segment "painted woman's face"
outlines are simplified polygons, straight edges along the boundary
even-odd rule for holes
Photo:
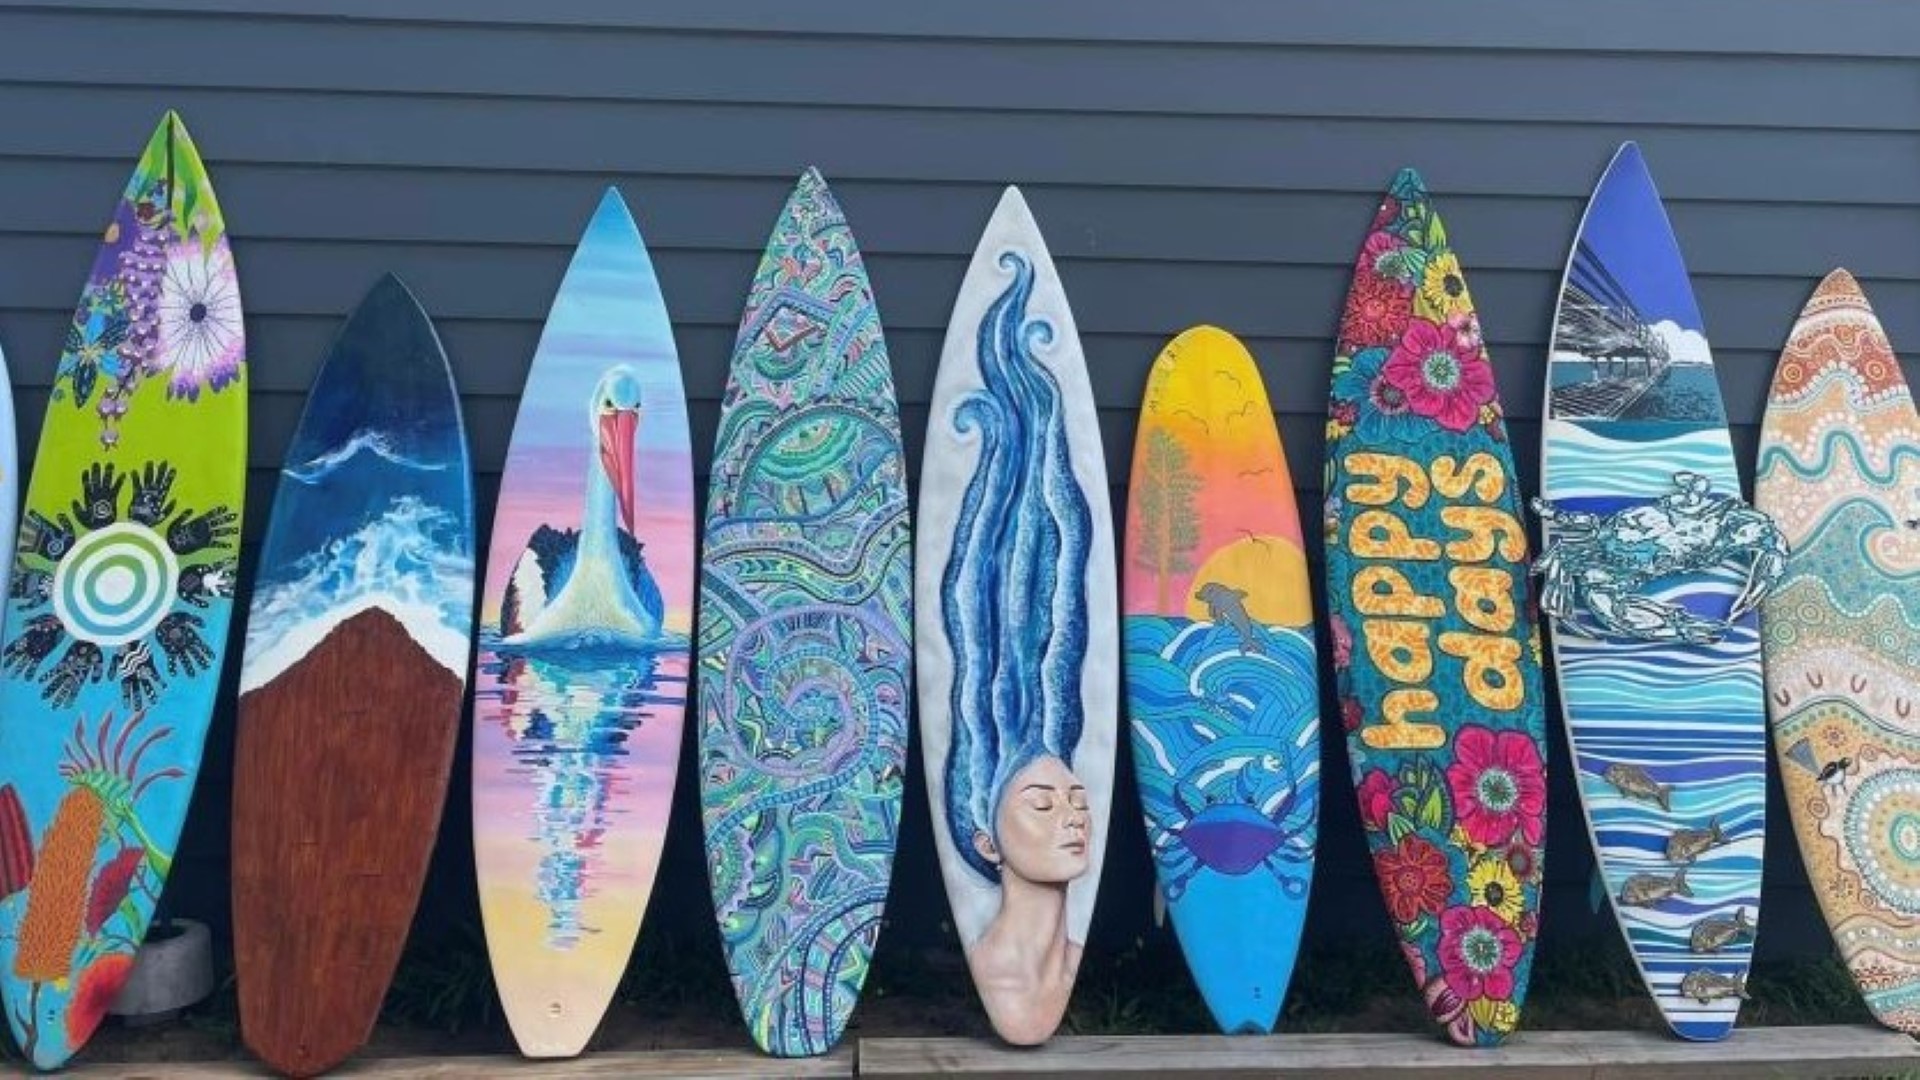
[[[1013,775],[1005,789],[996,814],[996,827],[1003,870],[1033,883],[1064,884],[1082,876],[1088,870],[1091,826],[1086,787],[1059,758],[1049,755],[1038,758]]]

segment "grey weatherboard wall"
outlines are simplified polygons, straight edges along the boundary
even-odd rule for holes
[[[943,326],[967,259],[1003,183],[1021,183],[1051,244],[1083,334],[1101,410],[1110,475],[1125,478],[1137,399],[1153,356],[1182,327],[1210,321],[1246,338],[1267,377],[1308,519],[1315,518],[1327,365],[1351,262],[1383,185],[1402,164],[1423,170],[1467,268],[1501,380],[1527,487],[1534,488],[1544,349],[1558,277],[1584,199],[1619,140],[1636,138],[1647,152],[1691,264],[1748,475],[1764,389],[1787,328],[1818,276],[1842,263],[1861,276],[1897,346],[1920,349],[1920,8],[1849,0],[1489,0],[1471,5],[1217,0],[957,4],[463,0],[171,0],[45,4],[0,1],[0,338],[13,367],[25,450],[34,447],[60,340],[112,201],[162,109],[180,109],[209,165],[229,223],[250,317],[254,420],[247,539],[258,541],[279,460],[326,345],[361,292],[386,269],[401,273],[437,320],[464,394],[485,526],[520,386],[564,262],[603,185],[620,184],[647,234],[673,312],[704,470],[736,321],[765,233],[798,171],[813,163],[832,181],[868,257],[895,365],[914,474]],[[1322,857],[1309,932],[1316,939],[1390,933],[1366,864],[1339,738],[1329,737]],[[224,922],[232,718],[228,694],[176,869],[168,906]],[[1604,928],[1586,909],[1589,855],[1555,718],[1546,949]],[[945,916],[916,761],[886,947],[938,941]],[[1117,808],[1095,949],[1147,936],[1150,874],[1130,787]],[[712,935],[687,769],[648,934]],[[1776,797],[1762,950],[1822,948],[1823,934]],[[465,797],[449,804],[423,926],[474,920]]]

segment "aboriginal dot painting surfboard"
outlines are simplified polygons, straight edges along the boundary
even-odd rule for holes
[[[778,218],[749,294],[732,361],[711,471],[699,608],[700,775],[710,883],[736,995],[755,1044],[780,1057],[825,1053],[837,1042],[860,995],[884,910],[901,812],[911,678],[911,539],[903,454],[890,366],[877,308],[854,237],[824,180],[809,168]]]
[[[1039,229],[1017,188],[1008,187],[986,228],[956,299],[931,402],[917,524],[915,615],[918,697],[936,843],[955,924],[977,989],[996,1032],[1011,1044],[1038,1044],[1051,1036],[1065,1012],[1094,906],[1111,806],[1118,701],[1117,603],[1111,515],[1097,415],[1075,324]]]
[[[474,585],[474,529],[467,443],[451,373],[431,322],[404,285],[389,274],[374,286],[341,331],[317,377],[283,464],[252,592],[241,673],[232,816],[233,929],[242,1034],[250,1050],[279,1072],[303,1076],[321,1073],[349,1057],[369,1036],[413,919],[445,803],[471,652]]]
[[[1777,367],[1762,426],[1755,506],[1775,519],[1790,550],[1780,588],[1763,605],[1763,647],[1773,740],[1786,799],[1813,890],[1843,958],[1876,1018],[1897,1030],[1920,1034],[1920,671],[1913,659],[1920,656],[1920,420],[1888,339],[1851,274],[1835,269],[1817,288],[1794,326]]]
[[[219,207],[197,151],[178,117],[169,112],[148,142],[111,220],[65,338],[18,535],[0,650],[0,975],[14,1037],[36,1066],[58,1068],[85,1043],[126,979],[167,876],[193,788],[224,654],[238,550],[246,455],[245,346],[239,288]]]
[[[583,1049],[604,1013],[632,952],[658,866],[674,784],[687,686],[694,575],[692,472],[685,398],[668,313],[641,235],[618,191],[609,189],[589,224],[556,296],[528,376],[503,472],[484,581],[474,684],[473,822],[480,899],[496,987],[519,1047],[529,1057],[573,1056]]]
[[[1539,641],[1527,590],[1528,549],[1517,478],[1494,374],[1458,257],[1419,175],[1409,168],[1393,179],[1361,250],[1338,334],[1328,417],[1325,515],[1328,601],[1341,712],[1363,825],[1394,932],[1433,1017],[1458,1045],[1497,1045],[1518,1027],[1538,931],[1546,805],[1544,723]]]
[[[1541,511],[1545,546],[1538,565],[1541,609],[1550,615],[1562,705],[1584,811],[1606,890],[1645,983],[1674,1033],[1689,1039],[1719,1039],[1730,1032],[1744,988],[1759,908],[1765,801],[1765,738],[1757,607],[1780,563],[1779,534],[1764,516],[1744,504],[1711,354],[1681,256],[1642,156],[1631,142],[1620,149],[1591,197],[1563,280],[1548,363]]]
[[[1242,344],[1224,331],[1203,325],[1180,334],[1160,353],[1149,375],[1136,437],[1126,525],[1124,584],[1127,707],[1134,766],[1161,889],[1190,969],[1217,1024],[1226,1032],[1270,1032],[1283,1002],[1303,929],[1318,824],[1320,737],[1312,600],[1294,489],[1260,373]]]

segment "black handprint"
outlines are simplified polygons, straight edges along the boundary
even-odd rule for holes
[[[76,641],[48,673],[42,696],[57,707],[66,707],[72,704],[86,685],[99,679],[103,671],[104,662],[101,649],[90,641]]]
[[[222,505],[197,516],[190,510],[182,511],[167,530],[167,542],[177,555],[187,556],[217,543],[224,544],[238,533],[237,515]]]
[[[74,516],[90,530],[97,530],[113,523],[117,519],[118,500],[126,480],[126,476],[117,473],[111,464],[96,462],[83,472],[81,477],[82,497],[70,503]]]
[[[211,664],[213,652],[196,630],[206,625],[198,615],[185,612],[175,612],[166,616],[157,627],[154,638],[167,656],[168,673],[192,676]]]
[[[71,548],[75,535],[71,520],[64,514],[57,514],[57,521],[50,520],[36,510],[28,509],[20,530],[22,547],[48,560],[58,561]]]
[[[130,711],[142,709],[157,701],[161,678],[154,662],[151,650],[143,639],[124,646],[116,653],[114,661],[115,674],[120,683],[123,706]]]
[[[134,476],[129,515],[129,519],[155,529],[175,510],[176,504],[169,498],[171,486],[176,476],[175,468],[164,462],[147,462],[142,472]]]
[[[18,637],[8,644],[0,655],[0,661],[7,671],[19,676],[30,678],[35,676],[41,663],[65,637],[65,631],[58,617],[52,614],[44,614],[31,619]]]
[[[180,599],[199,608],[206,608],[212,599],[228,597],[232,593],[234,568],[232,560],[222,559],[210,564],[185,566],[181,569],[177,590]]]
[[[52,592],[53,574],[35,569],[23,569],[10,579],[8,596],[23,601],[23,608],[30,610],[49,602]]]

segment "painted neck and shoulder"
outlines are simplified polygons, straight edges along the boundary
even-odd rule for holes
[[[972,838],[977,853],[999,868],[1001,904],[993,920],[967,951],[975,982],[996,1032],[1010,1044],[1031,1045],[1046,1041],[1056,1029],[1072,991],[1083,947],[1067,935],[1068,884],[1085,874],[1090,862],[1091,822],[1086,788],[1059,757],[1043,754],[1011,776],[996,810],[993,837],[980,830]]]

